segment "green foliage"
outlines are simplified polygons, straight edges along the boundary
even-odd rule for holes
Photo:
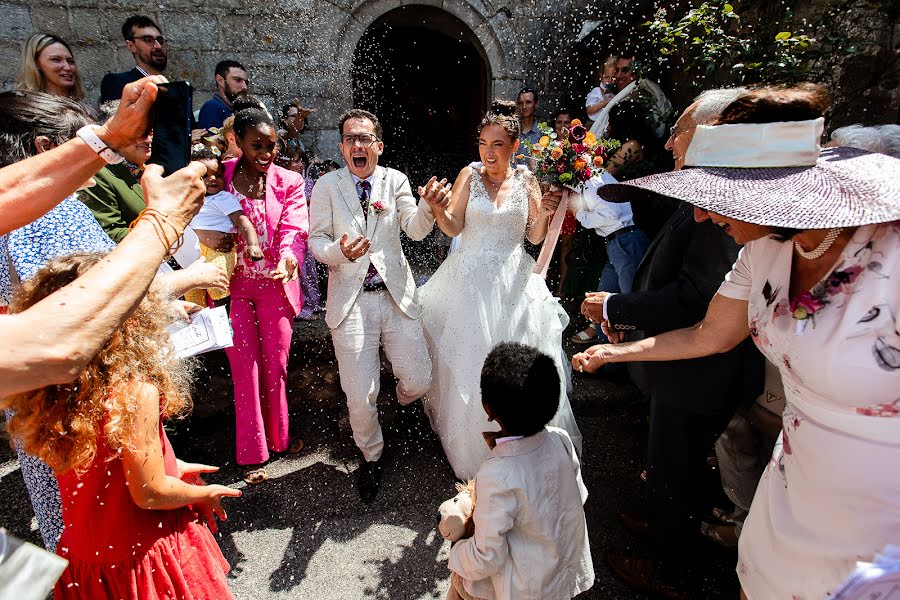
[[[826,82],[830,80],[834,67],[847,57],[856,53],[869,42],[858,37],[863,27],[854,22],[854,27],[847,27],[855,15],[887,10],[882,4],[892,4],[893,0],[882,3],[877,0],[832,0],[824,2],[823,9],[810,20],[796,20],[788,2],[779,18],[760,19],[756,24],[743,23],[732,4],[719,1],[689,2],[688,6],[676,11],[658,10],[652,19],[643,24],[657,60],[665,65],[680,69],[695,88],[704,89],[713,84],[754,83],[792,83],[810,79]],[[771,14],[771,4],[766,7]]]

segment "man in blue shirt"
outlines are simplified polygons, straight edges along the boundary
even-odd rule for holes
[[[239,63],[233,60],[224,60],[217,64],[215,70],[215,76],[217,91],[211,99],[204,103],[200,110],[197,123],[197,127],[202,129],[217,128],[221,127],[225,119],[233,113],[232,102],[237,96],[248,91],[249,81],[246,69]]]

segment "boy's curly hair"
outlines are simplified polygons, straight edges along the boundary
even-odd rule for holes
[[[54,385],[11,396],[5,400],[15,414],[7,425],[11,436],[21,444],[25,452],[38,457],[58,473],[73,469],[82,473],[97,458],[98,432],[102,431],[107,445],[115,452],[127,445],[128,432],[133,430],[140,382],[147,382],[158,388],[161,400],[161,414],[171,418],[184,416],[191,408],[190,389],[192,361],[184,361],[176,357],[167,328],[174,319],[162,291],[152,286],[136,310],[113,334],[109,340],[74,381],[67,384]],[[16,291],[11,308],[11,312],[21,312],[74,281],[105,258],[105,253],[79,253],[51,261]]]

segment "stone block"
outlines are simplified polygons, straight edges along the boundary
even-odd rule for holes
[[[72,37],[72,32],[69,23],[68,12],[65,7],[57,6],[50,6],[41,4],[32,6],[32,22],[35,31],[50,33],[58,36],[69,41]]]
[[[99,88],[102,77],[113,69],[115,50],[110,44],[95,44],[93,45],[82,45],[75,49],[75,56],[79,71],[86,84],[90,81],[92,89],[96,87],[97,93],[93,96],[89,96],[89,103],[99,99]]]
[[[202,71],[202,64],[199,59],[199,52],[188,50],[180,50],[176,52],[170,52],[168,65],[165,74],[171,80],[186,80],[192,82],[192,85],[198,85],[202,88],[209,76],[206,72]]]
[[[0,42],[0,89],[8,89],[13,87],[17,74],[18,66],[20,58],[20,44],[12,42]]]
[[[0,33],[0,40],[7,40],[19,42],[23,40],[33,33],[33,26],[30,12],[28,6],[23,4],[7,2],[0,2]]]
[[[209,13],[199,13],[192,11],[191,12],[163,13],[160,25],[173,48],[195,48],[199,45],[217,45],[219,38],[219,25],[217,15]]]
[[[108,34],[102,26],[101,15],[101,11],[97,9],[85,8],[75,8],[70,10],[71,28],[74,39],[78,41],[90,43],[98,43],[106,38]]]
[[[335,128],[321,129],[315,132],[314,152],[316,156],[325,159],[337,160],[339,164],[343,164],[338,147],[340,140],[340,135],[336,127]],[[350,107],[346,107],[342,110],[345,110]]]

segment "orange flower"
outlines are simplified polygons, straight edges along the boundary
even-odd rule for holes
[[[585,137],[583,141],[583,144],[587,146],[591,146],[595,145],[597,141],[596,137],[593,133],[589,132],[588,132]]]
[[[581,120],[576,118],[571,121],[570,126],[573,127],[579,125],[580,125],[583,123],[580,121]]]
[[[573,167],[575,171],[580,171],[584,170],[587,166],[587,162],[582,158],[579,158],[574,161]]]
[[[598,168],[599,168],[603,167],[604,161],[603,157],[601,156],[595,156],[593,160],[593,165]]]
[[[524,155],[522,154],[517,154],[516,157],[517,160],[522,160],[524,159]]]
[[[549,145],[550,141],[550,137],[545,135],[540,138],[539,142],[540,146],[544,147],[545,148]]]
[[[542,148],[538,146],[532,146],[531,151],[532,154],[537,155],[541,154],[542,150]]]
[[[551,151],[551,157],[555,160],[559,159],[563,154],[563,149],[558,146],[554,147]]]

